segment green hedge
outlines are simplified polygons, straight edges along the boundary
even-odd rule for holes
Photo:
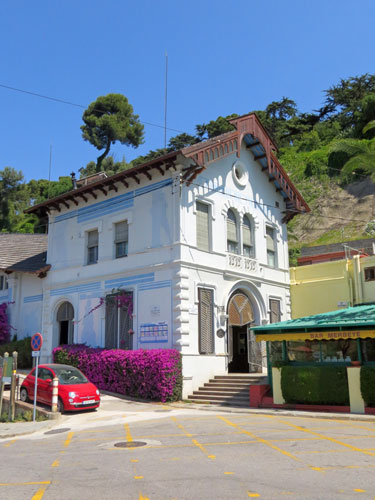
[[[18,354],[18,363],[17,361],[18,368],[32,368],[31,343],[31,337],[27,337],[21,340],[16,340],[0,345],[0,356],[3,356],[5,352],[8,352],[10,357],[15,350]]]
[[[360,380],[361,390],[362,396],[366,404],[366,406],[375,407],[375,367],[371,366],[362,366],[360,374]]]
[[[308,366],[285,366],[281,368],[281,385],[283,397],[287,403],[341,405],[349,405],[349,393],[346,367]]]

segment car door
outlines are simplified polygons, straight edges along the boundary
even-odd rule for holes
[[[38,371],[38,378],[37,397],[37,401],[39,401],[43,403],[48,404],[48,391],[52,377],[52,372],[49,370],[45,368],[40,368]]]

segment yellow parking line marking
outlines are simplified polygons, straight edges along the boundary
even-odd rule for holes
[[[132,459],[131,462],[136,463],[138,462],[138,459]]]
[[[225,475],[233,475],[234,473],[235,472],[231,472],[227,471],[229,472],[224,472]]]
[[[134,476],[134,479],[142,479],[145,477],[143,476]]]
[[[143,495],[141,492],[139,495],[139,500],[150,500],[149,497],[143,496]]]
[[[55,460],[52,464],[51,467],[58,467],[60,465],[59,460]]]
[[[212,459],[216,459],[216,456],[212,454],[209,454],[208,450],[200,443],[195,439],[192,439],[193,444],[199,448],[208,458]],[[176,418],[172,416],[171,418],[180,429],[182,430],[186,437],[192,437],[192,434],[187,431],[181,424],[179,424]]]
[[[132,442],[133,440],[130,430],[129,426],[126,422],[124,425],[124,426],[126,434],[126,438],[127,442]]]
[[[248,497],[260,497],[260,494],[251,492],[248,492]]]
[[[238,425],[221,416],[216,417],[218,418],[224,422],[228,425],[232,426],[238,429],[243,433],[248,435],[260,443],[261,443],[265,444],[271,448],[291,458],[296,461],[301,461],[300,459],[288,452],[274,445],[269,441],[259,437],[249,431],[243,429]]]
[[[42,487],[38,489],[38,490],[35,494],[31,499],[32,500],[41,500],[47,487],[48,486],[42,486]]]
[[[3,445],[4,447],[8,447],[15,443],[17,439],[14,439],[10,441]]]
[[[364,492],[362,493],[366,492],[366,490],[360,489],[353,489],[354,492]]]
[[[64,443],[64,446],[67,447],[69,446],[71,441],[74,434],[74,432],[69,432],[67,436],[67,438]]]
[[[349,444],[330,437],[305,428],[291,423],[280,418],[272,415],[267,415],[268,418],[276,419],[279,422],[294,428],[297,430],[314,435],[320,438],[348,448],[353,451],[356,451],[371,456],[375,456],[375,453],[366,450]]]
[[[5,483],[0,483],[0,486],[16,486],[35,485],[47,485],[51,484],[51,481],[36,481],[32,482],[23,482]]]

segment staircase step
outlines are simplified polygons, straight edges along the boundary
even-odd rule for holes
[[[195,401],[200,403],[215,404],[225,406],[232,406],[249,407],[249,400],[240,399],[236,398],[228,399],[221,399],[212,397],[198,396],[192,397],[194,396],[189,396],[188,399],[193,402]]]
[[[249,392],[249,388],[248,386],[242,387],[235,385],[234,386],[228,385],[215,385],[208,383],[207,383],[203,385],[205,386],[199,388],[199,390],[203,389],[204,390],[212,390],[225,392],[232,391],[248,393]]]
[[[206,393],[203,393],[196,391],[193,394],[188,397],[189,398],[191,397],[195,399],[197,398],[200,399],[205,398],[215,400],[221,400],[225,401],[230,400],[236,400],[249,401],[249,396],[243,396],[235,394],[231,394],[227,395],[223,394],[211,394],[210,392]]]
[[[198,390],[193,392],[193,395],[211,395],[226,398],[230,397],[249,398],[249,394],[246,390],[245,392],[239,391],[217,391],[210,389],[201,389],[201,388]]]
[[[251,384],[251,382],[235,382],[237,381],[232,382],[213,380],[208,381],[205,385],[208,384],[215,386],[229,387],[233,387],[248,388]]]

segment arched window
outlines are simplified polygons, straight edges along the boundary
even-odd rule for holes
[[[250,219],[246,214],[243,218],[242,232],[243,240],[243,255],[247,257],[254,257],[255,255],[254,241],[252,229],[252,225]]]
[[[229,208],[227,215],[227,252],[238,254],[239,252],[238,235],[237,224],[237,220],[235,215],[233,211]]]

